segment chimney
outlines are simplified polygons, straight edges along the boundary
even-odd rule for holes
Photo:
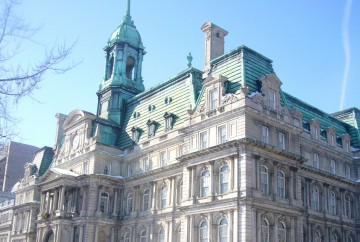
[[[210,22],[206,22],[202,27],[201,29],[205,34],[205,68],[204,72],[207,73],[210,69],[210,61],[224,54],[224,40],[225,36],[229,33],[227,31],[221,28]]]

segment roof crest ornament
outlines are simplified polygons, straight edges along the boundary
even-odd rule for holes
[[[127,0],[127,5],[126,16],[130,17],[130,8],[131,0]]]

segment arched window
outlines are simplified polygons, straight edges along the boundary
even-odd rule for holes
[[[124,242],[130,242],[130,232],[126,232],[124,236]]]
[[[110,60],[109,58],[108,66],[107,75],[107,79],[108,79],[112,76],[113,72],[114,62],[114,56],[111,56]]]
[[[331,242],[338,242],[338,239],[336,233],[332,233],[331,236]]]
[[[329,211],[334,214],[336,214],[336,197],[335,192],[331,191],[329,193]]]
[[[228,239],[228,222],[226,218],[224,218],[220,221],[218,229],[219,238],[219,242],[226,242],[230,241]]]
[[[312,201],[312,207],[313,209],[318,211],[320,210],[319,203],[319,189],[315,186],[313,186],[312,189],[312,197],[311,195]]]
[[[167,186],[165,185],[163,186],[162,186],[160,194],[160,208],[165,208],[167,205],[167,191],[168,193]]]
[[[261,191],[266,194],[268,194],[269,191],[268,186],[268,168],[266,166],[262,165],[260,167],[260,191]]]
[[[220,188],[220,193],[227,193],[229,189],[229,169],[228,165],[225,165],[221,167],[219,172]]]
[[[200,187],[201,185],[200,194],[201,192],[200,196],[203,197],[207,196],[209,195],[210,183],[210,174],[208,170],[204,170],[201,174],[200,181]]]
[[[135,64],[135,59],[133,57],[129,57],[127,58],[126,67],[126,77],[129,79],[133,80],[134,74],[133,76],[133,71]]]
[[[126,213],[129,214],[131,213],[133,209],[132,210],[133,206],[133,194],[132,192],[128,194],[127,198],[127,202]]]
[[[261,221],[261,242],[269,242],[269,224],[266,218],[262,218]]]
[[[147,234],[145,230],[141,232],[140,237],[140,242],[146,242],[147,240]]]
[[[351,198],[349,196],[345,196],[345,215],[350,218],[352,217],[351,204]]]
[[[351,236],[349,234],[347,237],[347,241],[345,242],[353,242],[353,240]]]
[[[314,242],[322,242],[321,235],[320,231],[319,230],[315,230],[314,237]]]
[[[102,193],[101,194],[100,207],[100,211],[103,213],[108,213],[109,201],[109,194],[105,192],[104,192]]]
[[[149,196],[150,192],[149,189],[147,189],[144,191],[143,198],[143,211],[145,211],[149,209],[149,200],[150,202]]]
[[[203,221],[200,223],[199,234],[199,242],[207,242],[209,241],[208,230],[208,223],[207,221]]]
[[[164,229],[160,229],[158,235],[158,242],[165,242],[165,233]]]
[[[277,171],[277,192],[278,196],[282,197],[280,198],[285,198],[285,175],[283,171]]]
[[[282,242],[286,242],[286,227],[284,222],[280,221],[279,220],[278,229],[278,238],[279,240],[277,241]]]

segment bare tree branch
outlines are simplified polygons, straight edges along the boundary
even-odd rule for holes
[[[15,105],[24,97],[31,96],[36,89],[40,88],[39,84],[44,78],[46,73],[62,74],[75,67],[78,63],[73,63],[69,62],[69,58],[72,53],[74,46],[76,42],[69,46],[55,43],[53,47],[47,48],[36,42],[33,38],[40,29],[39,27],[31,28],[26,21],[16,15],[15,10],[20,1],[16,0],[2,0],[0,4],[0,96],[0,136],[8,135],[13,132],[12,124],[16,123],[10,111],[14,105]],[[43,57],[37,60],[29,60],[30,64],[24,65],[23,62],[25,58],[21,54],[24,44],[33,44],[40,45],[44,52]],[[20,57],[22,61],[13,61]]]

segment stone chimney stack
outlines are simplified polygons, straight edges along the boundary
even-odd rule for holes
[[[224,43],[225,43],[224,39],[225,37],[228,33],[227,31],[221,28],[210,22],[206,22],[202,27],[201,29],[205,34],[205,68],[204,72],[206,73],[209,71],[210,67],[210,61],[224,54]]]

